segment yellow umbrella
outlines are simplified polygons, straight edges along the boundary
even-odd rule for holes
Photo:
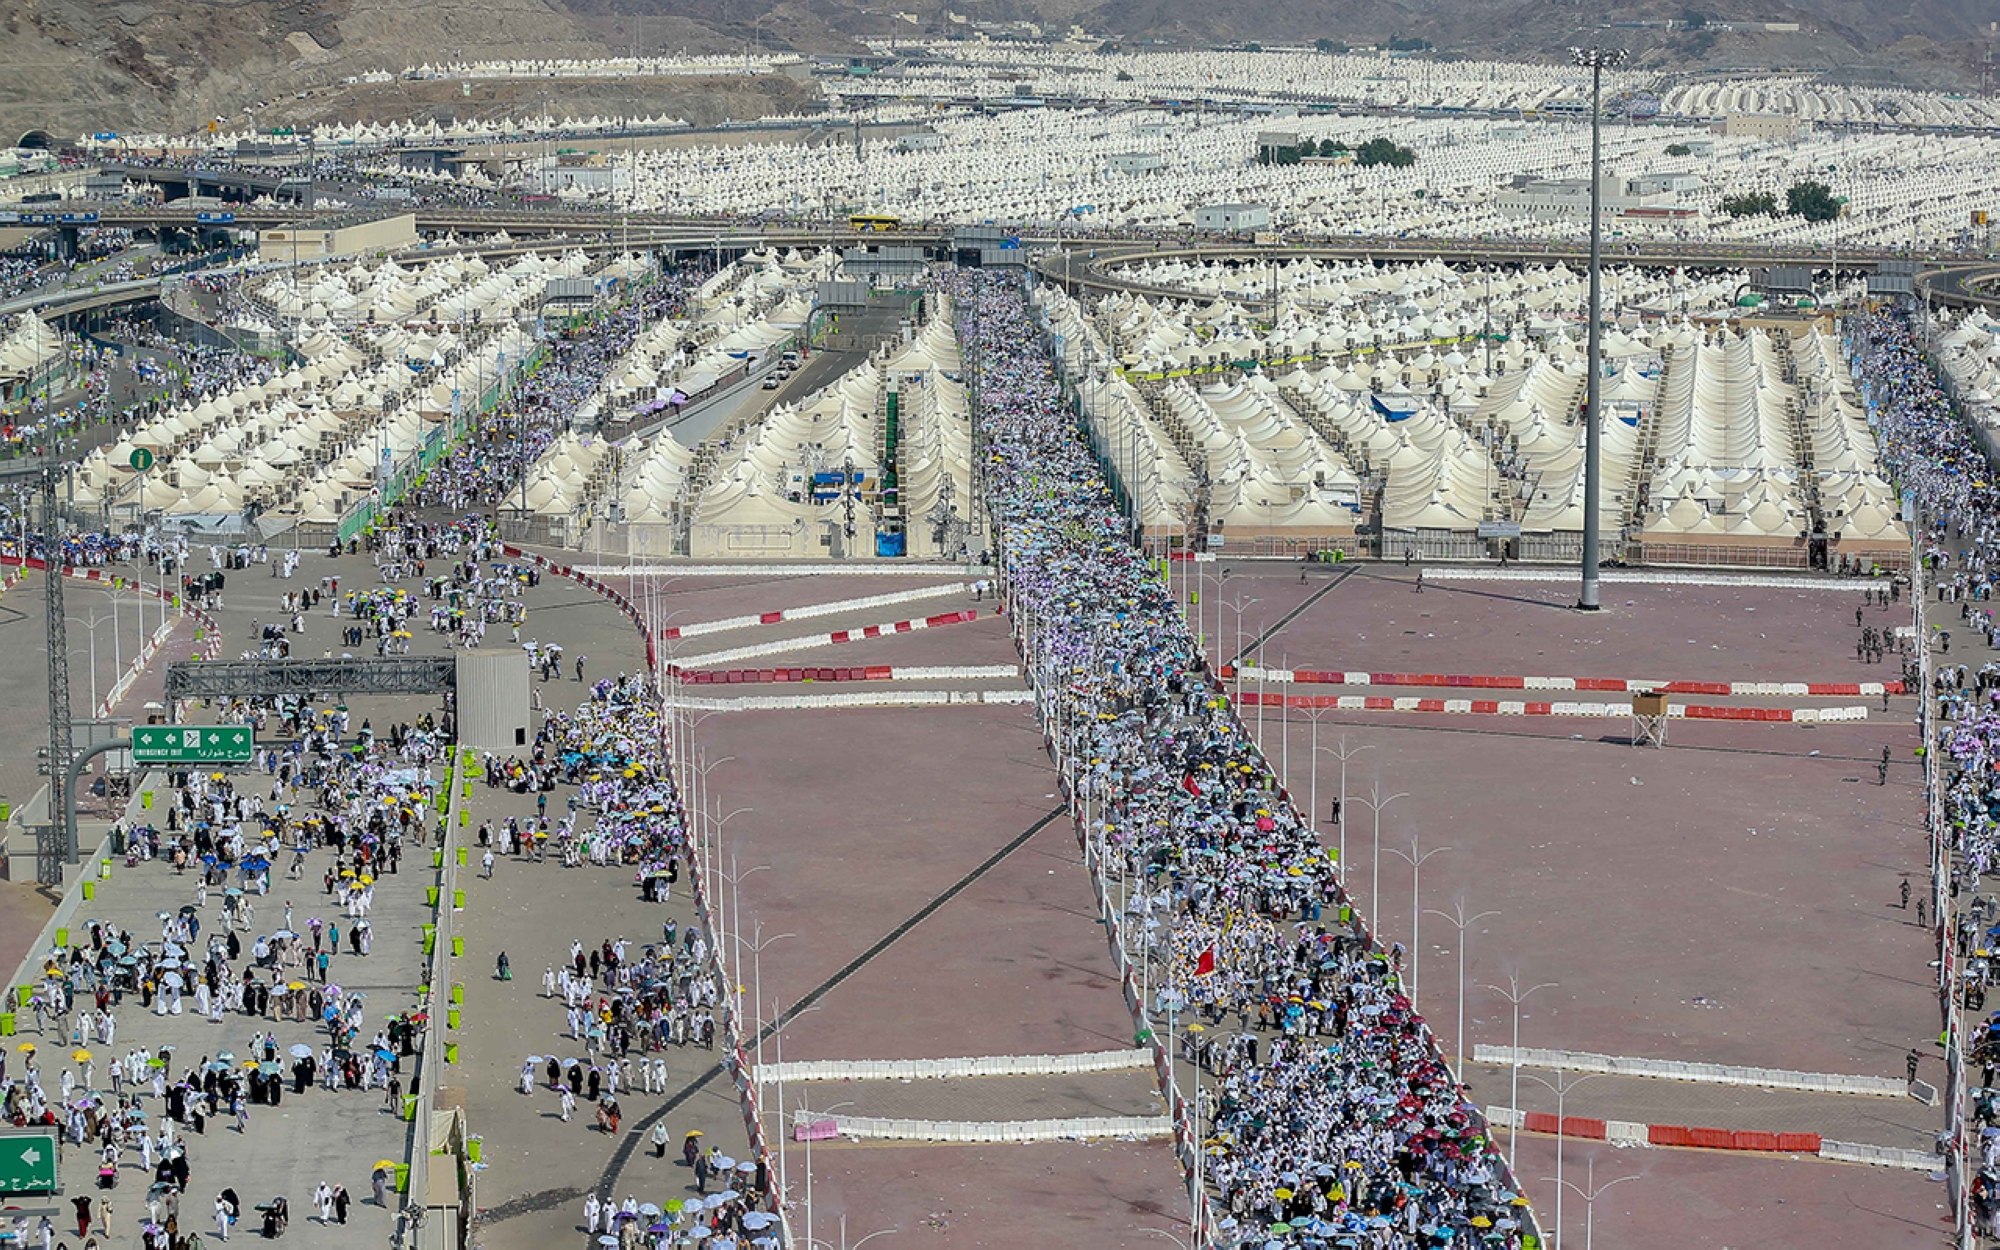
[[[1281,1188],[1274,1190],[1274,1196],[1281,1200],[1291,1199],[1294,1195],[1294,1191],[1288,1188]]]
[[[384,1159],[376,1162],[370,1171],[388,1170],[392,1170],[398,1165],[392,1160]]]
[[[247,1069],[255,1069],[260,1062],[253,1058],[244,1061],[242,1066]]]
[[[293,981],[286,984],[286,988],[295,991],[302,990],[307,988],[307,983],[300,981]]]
[[[79,1063],[90,1061],[93,1057],[92,1053],[86,1049],[79,1049],[72,1053],[72,1060]]]
[[[352,877],[356,875],[354,869],[342,869],[340,875],[344,878]]]
[[[30,1042],[23,1042],[16,1047],[19,1052],[31,1053],[35,1052],[37,1048],[35,1044]]]

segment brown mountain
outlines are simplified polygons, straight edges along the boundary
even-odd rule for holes
[[[63,139],[86,131],[186,129],[218,117],[232,127],[367,116],[496,114],[548,103],[567,111],[673,113],[702,123],[797,107],[811,92],[801,81],[551,82],[476,86],[470,97],[429,85],[354,86],[342,80],[368,71],[463,57],[587,57],[627,51],[729,51],[758,46],[814,51],[852,50],[863,37],[963,34],[946,11],[978,23],[1033,21],[1058,34],[1073,23],[1104,39],[1189,45],[1250,41],[1371,43],[1397,36],[1431,39],[1440,55],[1553,60],[1577,40],[1630,45],[1639,65],[1666,70],[1809,69],[1860,81],[1932,86],[1975,85],[1991,0],[1691,0],[1449,0],[1246,0],[1206,5],[1180,0],[255,0],[11,0],[0,18],[0,144],[37,127]],[[1707,29],[1605,28],[1605,23],[1662,23],[1696,9],[1710,19]],[[1764,22],[1797,22],[1798,32],[1765,32]]]

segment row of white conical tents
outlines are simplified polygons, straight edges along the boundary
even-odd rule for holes
[[[1199,305],[1116,294],[1087,309],[1053,289],[1041,296],[1080,396],[1153,533],[1185,532],[1199,522],[1228,538],[1345,536],[1378,505],[1380,526],[1391,532],[1466,533],[1485,521],[1516,521],[1529,533],[1579,533],[1583,525],[1583,400],[1587,382],[1573,292],[1551,271],[1508,278],[1532,293],[1555,289],[1568,314],[1553,332],[1515,331],[1501,344],[1453,342],[1464,300],[1481,288],[1433,262],[1403,271],[1360,268],[1351,299],[1316,299],[1330,325],[1316,333],[1311,307],[1279,297],[1292,321],[1274,331],[1250,309],[1219,298]],[[1810,525],[1815,497],[1829,533],[1854,548],[1896,548],[1907,540],[1835,341],[1814,329],[1800,335],[1675,319],[1639,321],[1636,310],[1660,299],[1657,276],[1627,275],[1636,307],[1619,310],[1605,337],[1603,526],[1652,543],[1792,545]],[[1361,341],[1350,321],[1407,299],[1424,320]],[[1729,284],[1721,282],[1695,310],[1712,315],[1727,304]],[[1327,275],[1311,268],[1294,276],[1324,297]]]
[[[1371,54],[1331,55],[1272,48],[1261,51],[1184,50],[1102,54],[1089,45],[972,44],[940,41],[871,41],[880,52],[922,52],[927,62],[899,68],[895,89],[909,98],[1007,98],[1053,96],[1143,102],[1168,97],[1405,109],[1440,108],[1475,111],[1533,110],[1554,99],[1587,100],[1589,75],[1571,67],[1496,61],[1386,61]],[[1633,92],[1633,109],[1694,118],[1719,118],[1732,114],[1783,114],[1819,122],[1861,122],[1912,125],[1993,125],[2000,113],[1992,100],[1961,94],[1853,86],[1805,75],[1759,75],[1668,85],[1646,71],[1626,70],[1605,75],[1607,114],[1625,117],[1624,93]],[[883,84],[865,79],[827,82],[829,96],[879,94]]]
[[[897,505],[905,517],[906,554],[919,558],[956,555],[953,520],[968,522],[971,514],[971,426],[949,301],[939,299],[933,316],[907,343],[889,345],[798,404],[780,404],[721,449],[713,476],[694,504],[689,553],[697,557],[757,551],[767,555],[825,554],[824,538],[847,525],[847,493],[861,497],[854,513],[856,532],[839,546],[870,555],[878,522],[888,520],[883,456],[888,392],[895,390],[898,403]],[[858,486],[847,492],[815,474],[859,478]]]
[[[405,68],[400,77],[413,80],[475,80],[519,78],[610,78],[631,77],[730,76],[776,72],[779,67],[801,63],[797,53],[769,53],[744,51],[740,53],[669,56],[636,56],[593,58],[523,58],[429,63]]]
[[[62,360],[67,350],[61,331],[31,313],[21,313],[6,321],[0,328],[0,387],[10,388],[23,385],[39,377]]]
[[[273,324],[301,325],[304,334],[321,325],[335,333],[369,322],[385,325],[417,320],[453,325],[494,322],[538,309],[550,279],[582,276],[623,277],[639,272],[636,258],[621,257],[594,264],[580,249],[560,254],[528,253],[496,267],[477,255],[452,256],[407,265],[392,258],[374,263],[277,268],[247,284],[245,295],[249,305]]]
[[[179,405],[126,436],[115,448],[88,456],[78,474],[78,500],[89,505],[137,506],[186,519],[227,517],[254,505],[268,516],[314,524],[331,523],[376,485],[385,468],[399,470],[437,438],[444,422],[471,409],[525,362],[536,346],[516,318],[538,307],[547,278],[584,274],[589,265],[580,252],[561,257],[527,256],[496,273],[476,258],[442,260],[412,269],[390,261],[308,273],[295,282],[288,269],[251,285],[251,304],[298,326],[296,346],[307,362],[265,380]],[[155,454],[156,467],[137,483],[129,459],[141,447]]]
[[[365,338],[333,348],[271,379],[179,406],[134,432],[109,451],[94,451],[79,468],[77,501],[116,508],[134,504],[187,520],[226,517],[254,504],[269,515],[316,524],[331,523],[375,486],[385,461],[392,471],[402,467],[433,439],[456,408],[495,383],[495,371],[478,358],[502,353],[517,363],[534,345],[512,322],[484,329],[445,362],[413,371],[400,356],[386,355]],[[158,460],[139,489],[129,460],[135,449],[151,450]]]
[[[642,330],[619,358],[609,363],[593,392],[579,406],[576,419],[587,425],[618,417],[638,419],[694,398],[744,371],[748,363],[803,333],[812,310],[812,282],[824,271],[820,261],[794,253],[754,252],[707,278],[694,294],[684,317],[663,319]],[[589,524],[613,518],[632,525],[674,522],[686,507],[685,483],[694,455],[665,431],[650,439],[627,438],[618,448],[616,461],[604,459],[612,447],[603,440],[558,439],[529,469],[524,494],[502,502],[502,508],[566,524],[569,536],[581,535]]]
[[[653,148],[632,153],[633,208],[694,214],[773,213],[807,218],[865,207],[914,218],[1048,228],[1067,222],[1098,229],[1185,231],[1204,205],[1247,202],[1268,207],[1272,228],[1304,236],[1407,234],[1498,239],[1581,238],[1589,225],[1580,195],[1562,217],[1511,202],[1506,193],[1513,179],[1584,180],[1590,151],[1571,126],[1435,117],[1394,119],[1314,114],[1283,121],[1233,114],[1219,118],[1137,109],[1116,113],[1042,108],[940,118],[935,147],[796,143]],[[1922,136],[1826,133],[1788,144],[1747,137],[1715,137],[1713,155],[1671,154],[1666,149],[1703,132],[1687,127],[1612,128],[1604,135],[1604,167],[1613,178],[1663,180],[1617,202],[1632,208],[1615,226],[1625,236],[1716,237],[1817,249],[1956,245],[1976,210],[2000,197],[2000,139],[1982,134]],[[1333,140],[1353,146],[1388,133],[1417,152],[1408,168],[1254,164],[1260,134],[1280,125],[1316,143]],[[1720,206],[1729,197],[1770,190],[1782,202],[1793,183],[1823,180],[1849,207],[1838,221],[1811,222],[1795,215],[1733,217]],[[1139,157],[1157,167],[1128,173]]]
[[[1957,397],[1970,416],[1995,436],[2000,438],[2000,323],[1986,309],[1974,309],[1961,313],[1946,311],[1935,314],[1933,328],[1936,357],[1956,388]]]

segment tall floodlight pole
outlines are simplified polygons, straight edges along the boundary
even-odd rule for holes
[[[1574,63],[1591,71],[1590,241],[1588,291],[1587,364],[1584,525],[1579,610],[1594,611],[1599,609],[1599,528],[1601,480],[1600,454],[1601,290],[1601,137],[1600,114],[1601,75],[1604,69],[1617,67],[1626,57],[1625,49],[1573,48],[1569,52]]]
[[[63,592],[62,520],[58,512],[56,485],[60,471],[50,459],[43,467],[41,485],[41,520],[43,544],[46,622],[45,638],[49,704],[48,793],[50,797],[48,819],[61,843],[55,849],[60,855],[44,854],[38,843],[38,883],[59,886],[62,882],[61,863],[77,863],[77,849],[65,818],[62,789],[73,754],[71,701],[68,672],[68,653]],[[22,567],[25,571],[27,552],[24,546]]]

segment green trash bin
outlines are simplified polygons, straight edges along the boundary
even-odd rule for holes
[[[55,933],[55,944],[58,949],[67,949],[69,932],[67,928],[58,928]]]
[[[427,888],[427,905],[434,908],[438,905],[440,896],[441,887],[433,886]],[[426,926],[427,930],[435,926]]]
[[[448,1028],[455,1029],[460,1028],[461,1014],[459,1007],[454,1006],[447,1009],[447,1024]]]
[[[466,905],[466,897],[464,889],[454,889],[453,894],[453,904],[454,910],[463,910]]]
[[[469,1137],[466,1142],[467,1157],[470,1162],[477,1163],[482,1162],[483,1142],[480,1137]]]
[[[458,1061],[458,1043],[447,1043],[445,1049],[445,1059],[448,1064],[456,1064]]]
[[[435,933],[426,933],[422,940],[422,950],[425,955],[429,955],[433,953],[435,948]]]
[[[455,935],[452,939],[452,953],[454,957],[462,957],[464,953],[464,939]]]
[[[94,900],[95,885],[94,881],[87,880],[82,883],[82,896],[85,901]]]
[[[418,1101],[417,1097],[413,1095],[404,1095],[402,1101],[401,1118],[406,1121],[413,1121]]]
[[[462,1005],[464,1002],[464,987],[462,983],[453,983],[450,988],[450,1002]]]
[[[0,1037],[11,1037],[16,1035],[16,1015],[12,1012],[0,1012]]]
[[[435,850],[433,853],[433,868],[441,868],[443,865],[443,850]]]
[[[15,988],[16,1006],[23,1008],[30,1006],[32,999],[32,986],[23,985]]]
[[[461,846],[456,849],[456,855],[458,866],[467,866],[468,860],[469,848]],[[466,814],[461,812],[462,817]]]
[[[395,1169],[395,1188],[398,1193],[408,1193],[409,1166],[405,1164],[396,1164]],[[411,1100],[413,1107],[415,1100]]]

